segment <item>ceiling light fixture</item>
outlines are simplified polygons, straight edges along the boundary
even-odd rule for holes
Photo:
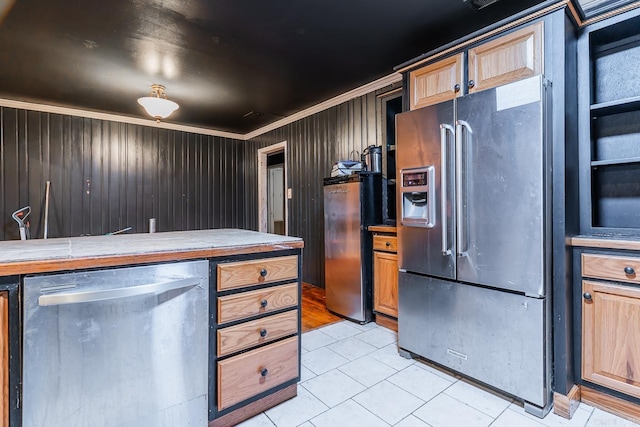
[[[163,119],[169,116],[174,111],[179,108],[178,104],[167,99],[164,86],[157,84],[151,84],[152,91],[150,96],[138,98],[138,103],[143,106],[147,113],[156,119],[158,123]]]

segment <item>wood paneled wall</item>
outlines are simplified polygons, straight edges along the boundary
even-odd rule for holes
[[[61,237],[103,234],[130,226],[133,232],[148,232],[148,218],[156,218],[158,231],[186,230],[228,227],[254,229],[258,228],[257,149],[287,140],[288,160],[288,181],[294,196],[289,202],[289,235],[301,237],[305,240],[303,271],[303,281],[324,287],[323,178],[329,176],[334,161],[352,158],[358,160],[365,146],[381,144],[381,101],[373,92],[287,125],[248,141],[243,141],[86,118],[5,108],[0,108],[0,240],[19,239],[18,225],[11,217],[12,212],[28,204],[33,209],[30,218],[32,237],[42,239],[46,180],[52,181],[49,211],[49,237]]]
[[[323,178],[330,176],[331,168],[335,161],[352,158],[359,161],[359,155],[368,145],[381,145],[381,102],[375,93],[370,93],[282,127],[250,140],[255,144],[254,150],[283,141],[287,142],[287,155],[288,181],[293,196],[289,202],[289,235],[303,237],[305,244],[303,266],[303,281],[324,287],[324,223]],[[257,153],[254,158],[257,165]]]
[[[148,232],[148,218],[156,218],[158,231],[185,230],[228,227],[255,228],[255,215],[248,213],[256,203],[246,197],[245,187],[252,186],[251,174],[245,174],[247,155],[254,155],[251,147],[242,141],[114,122],[7,108],[1,108],[0,116],[0,240],[19,239],[18,225],[11,217],[11,212],[30,204],[32,212],[29,218],[33,237],[42,239],[46,180],[51,181],[49,212],[49,237],[60,237],[103,234],[130,226],[133,232]]]

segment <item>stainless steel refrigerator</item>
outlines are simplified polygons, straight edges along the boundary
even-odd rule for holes
[[[399,347],[501,390],[522,400],[527,411],[539,416],[545,415],[550,406],[550,259],[550,173],[545,122],[551,109],[546,101],[549,88],[542,75],[396,116],[397,140],[399,303]]]
[[[356,322],[365,323],[373,320],[372,305],[372,237],[367,229],[369,225],[381,224],[382,220],[382,178],[380,173],[368,172],[362,172],[348,176],[324,178],[324,227],[325,249],[325,278],[326,306],[331,311]]]

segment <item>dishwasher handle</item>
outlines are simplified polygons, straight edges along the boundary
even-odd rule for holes
[[[179,280],[128,287],[112,289],[69,293],[69,292],[41,295],[38,299],[39,306],[51,306],[81,303],[94,302],[152,294],[193,287],[199,285],[201,281],[199,278],[189,278]]]

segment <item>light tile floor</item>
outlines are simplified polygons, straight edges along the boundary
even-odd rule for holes
[[[418,361],[405,359],[397,354],[396,333],[373,323],[363,325],[342,321],[302,334],[301,379],[296,397],[250,419],[239,425],[243,427],[359,427],[395,426],[402,427],[544,427],[618,427],[637,426],[633,423],[582,403],[570,421],[551,413],[544,420],[525,413],[521,405],[506,398],[477,387],[463,380]]]

